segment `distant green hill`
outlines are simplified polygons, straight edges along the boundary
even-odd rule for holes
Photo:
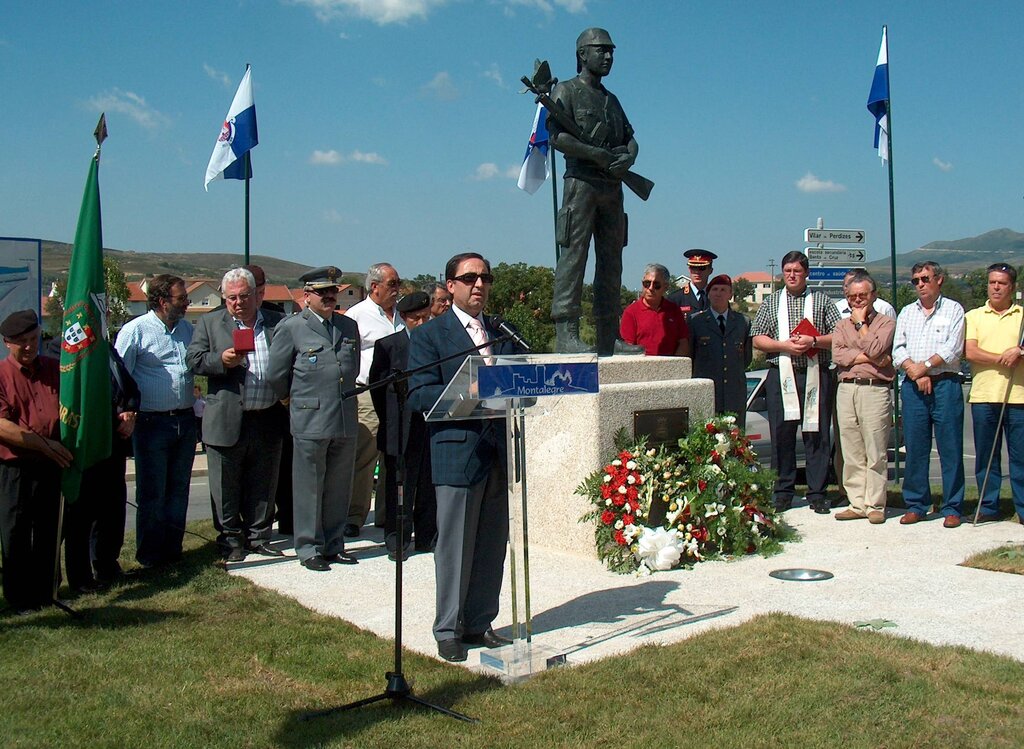
[[[226,271],[241,264],[242,258],[241,254],[219,253],[163,253],[128,251],[106,248],[103,253],[115,259],[130,280],[138,280],[146,276],[167,273],[190,278],[205,278],[219,280]],[[262,255],[251,255],[251,262],[260,265],[268,276],[268,282],[297,286],[299,276],[309,270],[311,266]],[[66,272],[69,267],[72,245],[65,243],[44,240],[42,244],[43,264],[42,274],[44,286]],[[361,276],[364,271],[353,273]]]
[[[927,260],[939,262],[950,275],[961,275],[971,270],[982,268],[996,262],[1005,262],[1014,266],[1024,266],[1024,234],[1005,228],[990,231],[978,236],[954,240],[940,240],[931,242],[912,252],[897,254],[897,277],[908,280],[913,264]],[[868,263],[866,268],[880,279],[886,279],[890,272],[890,260],[886,258]]]

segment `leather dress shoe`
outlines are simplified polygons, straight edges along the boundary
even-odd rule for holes
[[[835,516],[836,521],[845,521],[850,520],[865,519],[866,515],[862,515],[851,508],[840,511]]]
[[[776,512],[783,512],[791,509],[792,505],[792,499],[773,499],[773,506]]]
[[[81,583],[69,586],[72,591],[77,594],[89,594],[98,592],[104,590],[106,586],[102,585],[94,579],[90,580],[87,580]]]
[[[227,562],[241,562],[246,558],[247,552],[243,547],[232,547],[225,558]]]
[[[259,544],[250,546],[249,550],[254,553],[264,556],[271,557],[283,557],[284,553],[281,551],[272,547],[265,543],[261,543]]]
[[[949,515],[944,518],[943,525],[944,528],[958,528],[961,524],[961,520],[960,516],[954,515]]]
[[[923,516],[915,512],[910,511],[905,513],[900,520],[900,524],[909,525],[917,523],[925,519]]]
[[[323,559],[327,562],[348,565],[353,565],[358,564],[358,560],[346,552],[340,552],[330,555],[326,555]]]
[[[461,641],[457,638],[442,640],[437,642],[438,654],[445,660],[451,662],[461,662],[467,660],[467,652]]]
[[[354,538],[360,536],[360,528],[356,524],[348,523],[344,525],[343,533],[345,537]]]
[[[466,645],[481,645],[488,648],[497,648],[513,644],[512,640],[501,636],[495,633],[491,628],[482,633],[472,634],[464,634],[461,641]]]
[[[302,566],[313,571],[330,571],[330,565],[325,558],[318,556],[314,556],[301,561]]]
[[[1001,516],[997,514],[987,514],[983,513],[978,516],[977,521],[978,523],[993,522],[998,522],[1002,520]]]
[[[817,514],[831,514],[829,503],[823,499],[822,501],[817,501],[809,504],[810,509]]]
[[[867,516],[870,523],[873,524],[885,524],[886,518],[884,511],[879,511],[870,511]]]

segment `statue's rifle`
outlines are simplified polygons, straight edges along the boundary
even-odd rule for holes
[[[604,125],[599,123],[591,134],[584,133],[577,123],[565,111],[559,103],[551,99],[550,95],[534,84],[528,77],[524,76],[521,80],[529,91],[536,95],[536,101],[546,108],[549,118],[554,120],[564,132],[589,146],[606,148],[600,135]],[[641,199],[647,201],[655,183],[630,169],[622,178],[623,183]]]

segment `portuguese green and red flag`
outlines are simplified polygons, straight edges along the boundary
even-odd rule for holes
[[[112,402],[109,364],[110,352],[106,334],[106,301],[102,249],[102,231],[98,175],[100,144],[106,135],[105,119],[101,117],[96,133],[98,148],[91,162],[75,236],[64,305],[60,365],[60,414],[62,443],[75,455],[72,465],[63,472],[62,491],[67,502],[72,504],[79,496],[83,471],[110,455],[112,432]]]

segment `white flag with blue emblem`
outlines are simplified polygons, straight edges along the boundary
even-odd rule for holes
[[[889,157],[889,125],[888,121],[890,92],[889,87],[886,29],[883,27],[881,44],[867,103],[867,108],[875,118],[874,145],[878,149],[878,154],[883,161],[887,161]]]
[[[548,150],[548,133],[546,125],[546,109],[538,103],[531,134],[518,181],[518,187],[530,194],[534,194],[550,175],[550,166],[547,158]]]
[[[251,79],[251,67],[247,65],[245,73],[236,92],[223,124],[206,171],[204,187],[208,190],[209,183],[217,179],[244,179],[251,174],[251,166],[247,176],[245,154],[258,144],[257,121]]]

